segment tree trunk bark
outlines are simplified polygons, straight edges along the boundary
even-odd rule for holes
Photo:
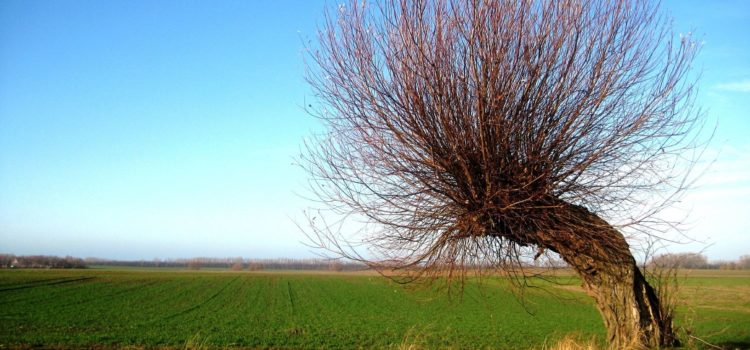
[[[575,224],[576,230],[557,231],[543,238],[543,246],[556,252],[581,276],[584,290],[594,298],[605,323],[608,343],[611,349],[633,349],[666,347],[680,345],[672,330],[671,314],[664,311],[655,291],[649,284],[639,269],[624,237],[619,231],[594,214],[579,206],[569,206],[565,228],[572,228],[571,223]]]

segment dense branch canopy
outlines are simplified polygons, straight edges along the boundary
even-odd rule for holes
[[[378,228],[365,238],[378,259],[388,259],[399,267],[418,266],[424,269],[451,269],[471,265],[507,267],[518,263],[524,246],[550,248],[549,239],[571,239],[558,233],[564,228],[580,232],[576,239],[617,240],[600,227],[601,223],[570,214],[573,207],[625,225],[636,224],[655,211],[650,201],[654,194],[680,191],[683,171],[673,169],[681,153],[690,147],[697,114],[692,111],[693,83],[684,79],[697,48],[687,37],[675,41],[655,6],[645,1],[391,1],[376,5],[354,4],[339,7],[319,33],[320,47],[312,53],[308,79],[322,105],[312,112],[324,122],[328,132],[309,144],[303,164],[313,176],[313,186],[317,196],[338,213],[360,215]],[[352,255],[326,227],[316,227],[317,241],[324,247]]]

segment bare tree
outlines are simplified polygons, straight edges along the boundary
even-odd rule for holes
[[[200,270],[202,265],[202,263],[201,259],[197,258],[193,258],[195,259],[190,259],[187,264],[187,268],[190,270]]]
[[[657,6],[647,1],[557,1],[387,0],[372,7],[358,2],[340,6],[319,31],[319,47],[312,51],[307,78],[321,104],[310,109],[326,126],[328,131],[309,144],[301,162],[311,175],[315,195],[343,220],[363,221],[367,224],[357,239],[336,228],[349,227],[310,215],[313,244],[380,269],[405,271],[415,277],[461,278],[469,271],[499,269],[509,272],[517,283],[524,283],[523,263],[550,251],[556,253],[581,276],[585,290],[594,298],[608,330],[608,340],[613,348],[675,345],[671,314],[663,311],[657,295],[635,263],[627,238],[640,235],[657,236],[664,228],[654,216],[683,190],[687,172],[677,164],[686,151],[696,150],[695,128],[700,116],[693,110],[694,82],[685,78],[697,49],[688,36],[675,40]],[[358,243],[364,243],[369,252],[362,254]]]
[[[669,253],[658,255],[652,258],[649,263],[656,268],[672,268],[695,269],[703,269],[711,267],[705,255],[698,253]]]
[[[737,264],[738,268],[743,269],[750,269],[750,255],[743,255],[739,257]]]

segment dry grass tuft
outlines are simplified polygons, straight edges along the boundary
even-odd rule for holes
[[[422,350],[427,348],[427,335],[428,329],[419,329],[415,326],[413,326],[405,333],[402,341],[397,347],[398,350]]]
[[[594,337],[587,339],[583,339],[579,336],[572,334],[574,335],[567,335],[555,343],[551,345],[545,344],[541,350],[598,350],[603,349]]]
[[[208,336],[202,336],[199,332],[186,341],[185,345],[183,350],[206,350],[211,348],[211,344],[210,344]]]

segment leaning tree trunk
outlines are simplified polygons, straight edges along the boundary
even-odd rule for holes
[[[609,346],[613,349],[654,348],[680,345],[673,332],[671,316],[668,312],[664,312],[656,293],[639,269],[623,235],[602,219],[580,206],[570,206],[566,221],[571,220],[578,229],[572,230],[556,231],[554,235],[544,237],[544,246],[558,253],[566,262],[572,266],[582,279],[583,286],[587,293],[594,298],[605,324]],[[568,221],[567,227],[572,227]]]

